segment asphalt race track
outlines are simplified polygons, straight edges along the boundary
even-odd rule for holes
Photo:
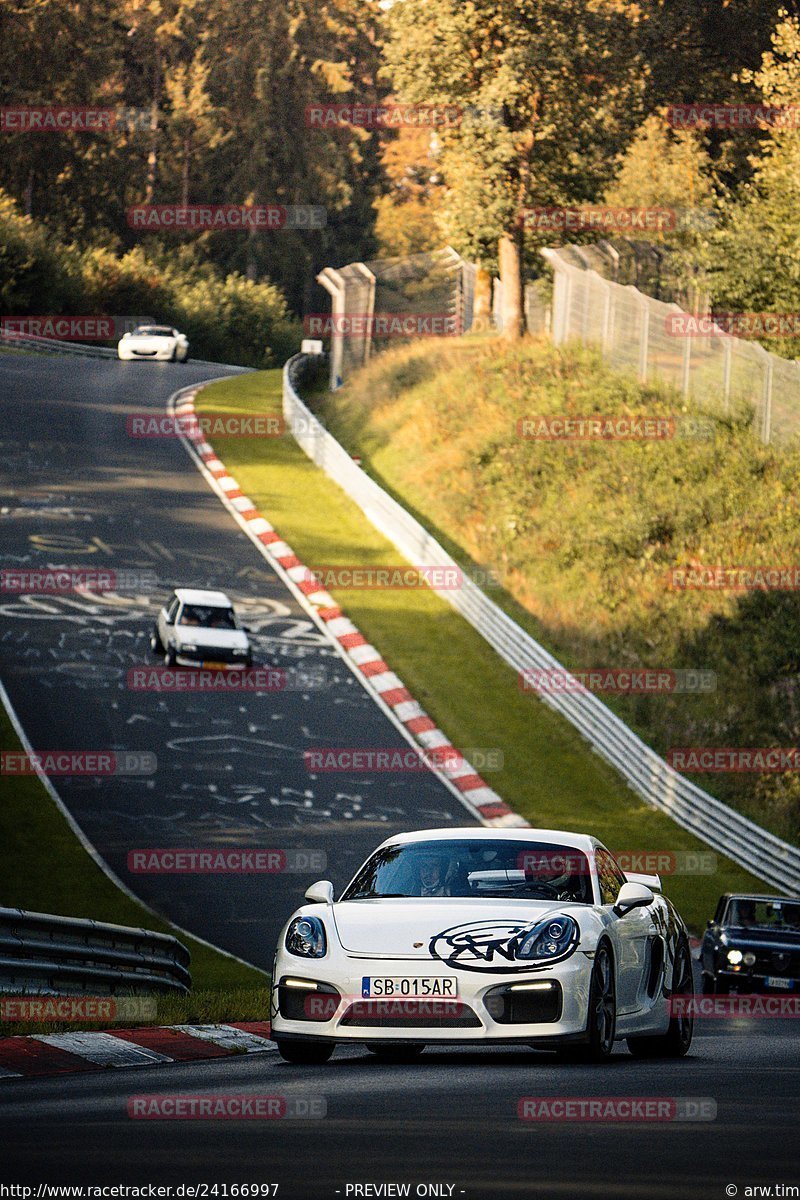
[[[33,747],[147,752],[157,757],[154,774],[55,780],[58,791],[86,835],[126,884],[162,914],[262,967],[269,967],[277,927],[320,873],[340,886],[373,844],[396,830],[469,821],[464,808],[433,776],[308,776],[301,753],[311,746],[403,747],[405,743],[212,494],[176,440],[134,441],[125,432],[130,411],[162,411],[171,391],[225,369],[13,356],[0,357],[3,451],[12,474],[0,517],[3,566],[100,566],[155,574],[157,586],[97,595],[0,596],[0,674]],[[797,1021],[717,1019],[702,1022],[688,1059],[638,1062],[620,1045],[612,1062],[599,1068],[564,1064],[545,1054],[502,1048],[431,1050],[411,1066],[385,1064],[358,1047],[339,1049],[325,1067],[289,1067],[273,1049],[258,1055],[28,1080],[0,1079],[0,1177],[3,1187],[54,1185],[207,1185],[194,1196],[242,1196],[229,1185],[279,1184],[277,1196],[307,1200],[408,1195],[494,1200],[529,1196],[560,1200],[606,1196],[627,1200],[721,1200],[757,1184],[777,1198],[800,1193],[775,1189],[799,1186],[797,1116],[800,1087]],[[225,588],[255,632],[258,662],[285,667],[296,684],[275,694],[160,694],[129,690],[127,670],[152,662],[147,644],[154,612],[167,590],[178,584]],[[169,846],[297,849],[326,855],[327,867],[307,874],[164,876],[130,874],[126,865],[130,849]],[[661,1098],[672,1116],[658,1120],[580,1121],[520,1119],[524,1097],[554,1100]],[[271,1119],[140,1119],[132,1116],[135,1097],[176,1097],[270,1099]]]
[[[741,1199],[748,1185],[800,1185],[797,1166],[798,1038],[787,1026],[764,1019],[721,1031],[722,1021],[707,1021],[688,1058],[675,1062],[638,1063],[623,1051],[602,1069],[553,1063],[551,1056],[499,1049],[428,1051],[412,1066],[385,1065],[359,1048],[340,1049],[325,1067],[293,1067],[280,1062],[276,1051],[246,1058],[62,1078],[0,1084],[0,1131],[3,1181],[27,1184],[243,1184],[280,1183],[278,1197],[329,1200],[345,1197],[347,1184],[411,1183],[437,1183],[454,1188],[438,1194],[475,1200],[532,1196],[564,1200],[605,1196],[628,1200],[725,1200],[727,1184],[737,1185]],[[520,1097],[679,1097],[716,1101],[716,1117],[712,1121],[596,1123],[524,1121],[517,1116]],[[175,1096],[277,1096],[295,1111],[324,1100],[325,1117],[234,1120],[145,1120],[128,1117],[128,1103],[138,1096]]]
[[[122,363],[106,360],[2,355],[0,365],[3,458],[11,473],[0,514],[0,557],[5,568],[64,566],[138,572],[143,586],[85,595],[0,596],[0,675],[34,750],[105,750],[154,754],[155,773],[53,779],[59,793],[83,831],[118,876],[142,899],[176,923],[263,968],[269,968],[278,931],[311,882],[323,876],[342,887],[369,850],[394,831],[473,822],[465,808],[432,774],[308,774],[302,751],[322,746],[407,748],[407,742],[366,693],[327,636],[315,626],[210,490],[177,439],[134,439],[126,432],[126,416],[145,411],[163,413],[170,393],[194,382],[237,372],[214,364]],[[224,589],[254,633],[255,663],[284,668],[288,686],[268,693],[156,693],[129,689],[128,670],[156,664],[148,643],[155,612],[175,585]],[[127,870],[131,850],[164,847],[298,850],[308,853],[308,870],[289,874],[144,875]]]

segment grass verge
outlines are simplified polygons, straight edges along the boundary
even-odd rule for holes
[[[594,833],[616,851],[701,851],[705,846],[634,795],[563,719],[517,686],[516,675],[448,604],[426,588],[397,591],[372,591],[332,588],[331,592],[458,748],[497,748],[503,753],[504,767],[487,778],[504,799],[534,825]],[[402,561],[396,550],[376,531],[352,501],[307,459],[291,438],[251,439],[214,437],[215,449],[245,491],[309,567],[324,565],[392,566]],[[199,393],[197,410],[201,414],[267,415],[280,412],[281,375],[271,370],[217,383]],[[713,875],[673,875],[665,884],[692,929],[699,930],[711,914],[721,891],[755,887],[758,881],[719,855]]]

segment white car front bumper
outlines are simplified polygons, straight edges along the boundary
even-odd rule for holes
[[[580,951],[555,966],[526,973],[496,974],[458,970],[434,960],[380,960],[341,956],[305,960],[282,951],[276,958],[271,1008],[272,1029],[274,1036],[312,1038],[338,1042],[405,1041],[432,1043],[512,1042],[533,1043],[579,1040],[586,1031],[593,958]],[[362,980],[365,976],[458,978],[458,998],[363,999]],[[285,985],[286,978],[336,989],[338,996],[316,989]],[[550,985],[530,989],[531,984]]]

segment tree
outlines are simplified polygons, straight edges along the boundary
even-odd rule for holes
[[[706,303],[708,291],[709,240],[718,219],[718,197],[714,170],[701,132],[670,129],[663,114],[652,114],[645,121],[620,160],[619,172],[605,193],[604,200],[609,206],[663,208],[674,214],[675,223],[647,233],[647,241],[662,244],[668,256],[668,273],[690,309],[698,310]]]
[[[762,152],[753,157],[754,178],[740,189],[739,194],[726,210],[726,222],[714,242],[716,269],[712,282],[717,310],[796,313],[800,310],[800,136],[798,100],[800,93],[800,20],[783,12],[772,35],[772,49],[764,54],[759,70],[743,73],[742,79],[757,86],[765,104],[794,112],[788,123],[769,126]],[[797,340],[771,341],[769,347],[797,358]]]
[[[386,57],[396,90],[406,102],[462,107],[464,119],[440,130],[442,171],[446,184],[443,213],[450,240],[457,250],[485,265],[498,260],[503,287],[504,331],[511,339],[520,336],[524,325],[522,298],[525,237],[520,214],[526,206],[559,204],[593,197],[610,175],[610,164],[621,143],[635,127],[640,108],[634,31],[637,8],[608,0],[399,0],[389,9]]]

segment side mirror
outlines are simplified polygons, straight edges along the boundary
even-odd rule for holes
[[[636,908],[650,905],[654,899],[654,895],[650,888],[643,884],[627,882],[621,886],[613,911],[617,916],[622,917]]]
[[[170,617],[169,612],[166,606],[162,610],[164,617],[165,623],[168,625],[172,625],[173,623]]]
[[[334,900],[334,891],[332,883],[324,879],[313,884],[305,891],[305,899],[312,903],[332,904]]]
[[[709,929],[711,928],[713,924],[713,920],[712,919],[708,919],[706,923],[706,928]]]

